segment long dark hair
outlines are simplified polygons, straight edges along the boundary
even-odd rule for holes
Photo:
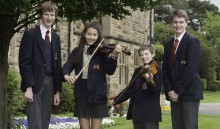
[[[79,46],[76,48],[76,52],[74,57],[73,60],[73,64],[79,64],[80,60],[81,56],[82,57],[84,46],[85,48],[86,42],[85,38],[84,36],[89,28],[92,28],[97,30],[98,34],[98,38],[96,42],[88,48],[87,53],[92,54],[97,45],[99,44],[103,37],[102,35],[101,28],[100,24],[97,22],[90,22],[86,24],[85,25],[85,26],[82,32],[81,37],[79,42]]]

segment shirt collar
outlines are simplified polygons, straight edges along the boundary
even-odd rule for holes
[[[177,40],[178,38],[179,43],[180,42],[186,32],[185,30],[179,37],[176,37],[176,34],[175,37],[174,42],[176,38]]]
[[[42,35],[46,35],[46,31],[49,29],[47,29],[41,24],[40,23],[40,28]],[[51,35],[51,28],[49,30]]]

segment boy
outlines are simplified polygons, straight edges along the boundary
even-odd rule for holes
[[[171,24],[175,33],[175,37],[166,43],[164,50],[163,66],[162,67],[164,72],[164,76],[163,83],[164,81],[165,92],[167,100],[171,101],[171,107],[172,123],[173,129],[198,129],[198,116],[200,100],[203,98],[202,87],[200,81],[199,69],[200,63],[200,44],[199,40],[189,35],[186,31],[187,24],[188,18],[187,13],[183,10],[178,9],[174,12],[171,20]]]
[[[153,47],[149,45],[144,45],[139,48],[138,53],[140,58],[143,65],[135,69],[134,73],[130,82],[126,88],[117,96],[114,98],[114,102],[113,102],[109,105],[116,105],[125,101],[129,99],[130,98],[129,106],[127,114],[127,119],[132,119],[133,123],[134,129],[159,129],[159,121],[160,123],[162,121],[161,116],[160,99],[160,95],[162,80],[162,74],[161,70],[157,67],[157,63],[153,60],[154,55],[155,57],[155,52]]]
[[[52,31],[51,27],[54,22],[57,15],[58,8],[53,2],[49,1],[41,4],[40,11],[41,22],[40,26],[31,29],[25,32],[22,38],[19,53],[19,65],[21,77],[22,77],[21,90],[25,92],[24,97],[26,103],[27,111],[27,116],[29,127],[31,129],[48,129],[52,110],[52,102],[55,105],[59,105],[60,101],[61,83],[62,85],[61,74],[61,56],[60,37],[53,31]]]

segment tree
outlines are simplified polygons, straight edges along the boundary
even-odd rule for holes
[[[210,1],[191,0],[165,0],[155,7],[155,16],[154,20],[157,22],[158,21],[166,23],[170,23],[170,19],[173,11],[176,9],[181,9],[186,10],[187,13],[189,18],[189,24],[188,24],[193,30],[198,31],[202,25],[202,20],[206,18],[207,18],[206,10],[207,11],[212,12],[215,14],[219,14],[219,10],[218,7],[213,4],[210,3]]]
[[[161,44],[165,46],[165,43],[173,37],[174,35],[173,29],[170,24],[166,24],[161,22],[158,22],[154,24],[154,32],[155,32],[154,36],[154,40],[155,44]]]
[[[200,68],[199,70],[200,72],[200,77],[205,79],[208,80],[214,80],[216,77],[216,68],[218,65],[217,59],[218,57],[217,53],[217,49],[210,44],[209,41],[203,33],[200,33],[196,31],[192,31],[190,32],[193,36],[197,37],[200,41],[201,51]]]
[[[14,34],[23,28],[34,22],[35,20],[39,19],[38,12],[38,8],[41,3],[46,0],[0,0],[0,28],[1,26],[0,33],[0,72],[0,129],[7,129],[7,118],[6,87],[5,87],[8,70],[8,53],[10,40]],[[60,10],[58,15],[61,17],[66,17],[68,21],[82,20],[83,21],[90,20],[96,17],[99,17],[103,15],[110,15],[116,19],[121,19],[125,16],[130,14],[128,7],[134,10],[140,9],[142,11],[150,9],[155,5],[159,3],[162,0],[52,0],[58,4]]]
[[[202,20],[206,18],[207,18],[207,13],[206,13],[207,11],[211,12],[215,14],[219,14],[219,10],[218,7],[213,4],[210,3],[210,1],[206,1],[194,0],[190,0],[188,1],[189,7],[188,5],[187,12],[189,17],[190,25],[194,31],[195,30],[198,31],[202,25]]]
[[[171,18],[170,20],[173,11],[176,9],[182,9],[186,10],[188,6],[187,0],[165,0],[156,6],[155,7],[155,16],[154,20],[157,22],[158,21],[162,22],[167,23],[167,24],[171,22]]]
[[[220,22],[219,24],[220,16],[220,15],[217,15],[212,12],[207,12],[207,18],[202,21],[203,26],[201,28],[201,32],[203,33],[203,37],[204,37],[209,41],[208,44],[208,45],[212,47],[212,52],[214,48],[214,50],[216,50],[215,56],[217,56],[215,60],[217,61],[216,69],[213,71],[217,72],[217,76],[216,76],[219,81],[220,79],[220,50],[219,52],[220,48],[220,30],[216,28],[220,28]]]

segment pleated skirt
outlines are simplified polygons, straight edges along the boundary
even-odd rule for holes
[[[88,95],[87,84],[87,79],[83,79],[82,87],[83,93],[81,97],[77,98],[75,102],[74,115],[75,117],[84,118],[101,118],[108,117],[108,110],[107,103],[103,103],[99,104],[95,103],[88,103],[88,97],[87,93]]]

